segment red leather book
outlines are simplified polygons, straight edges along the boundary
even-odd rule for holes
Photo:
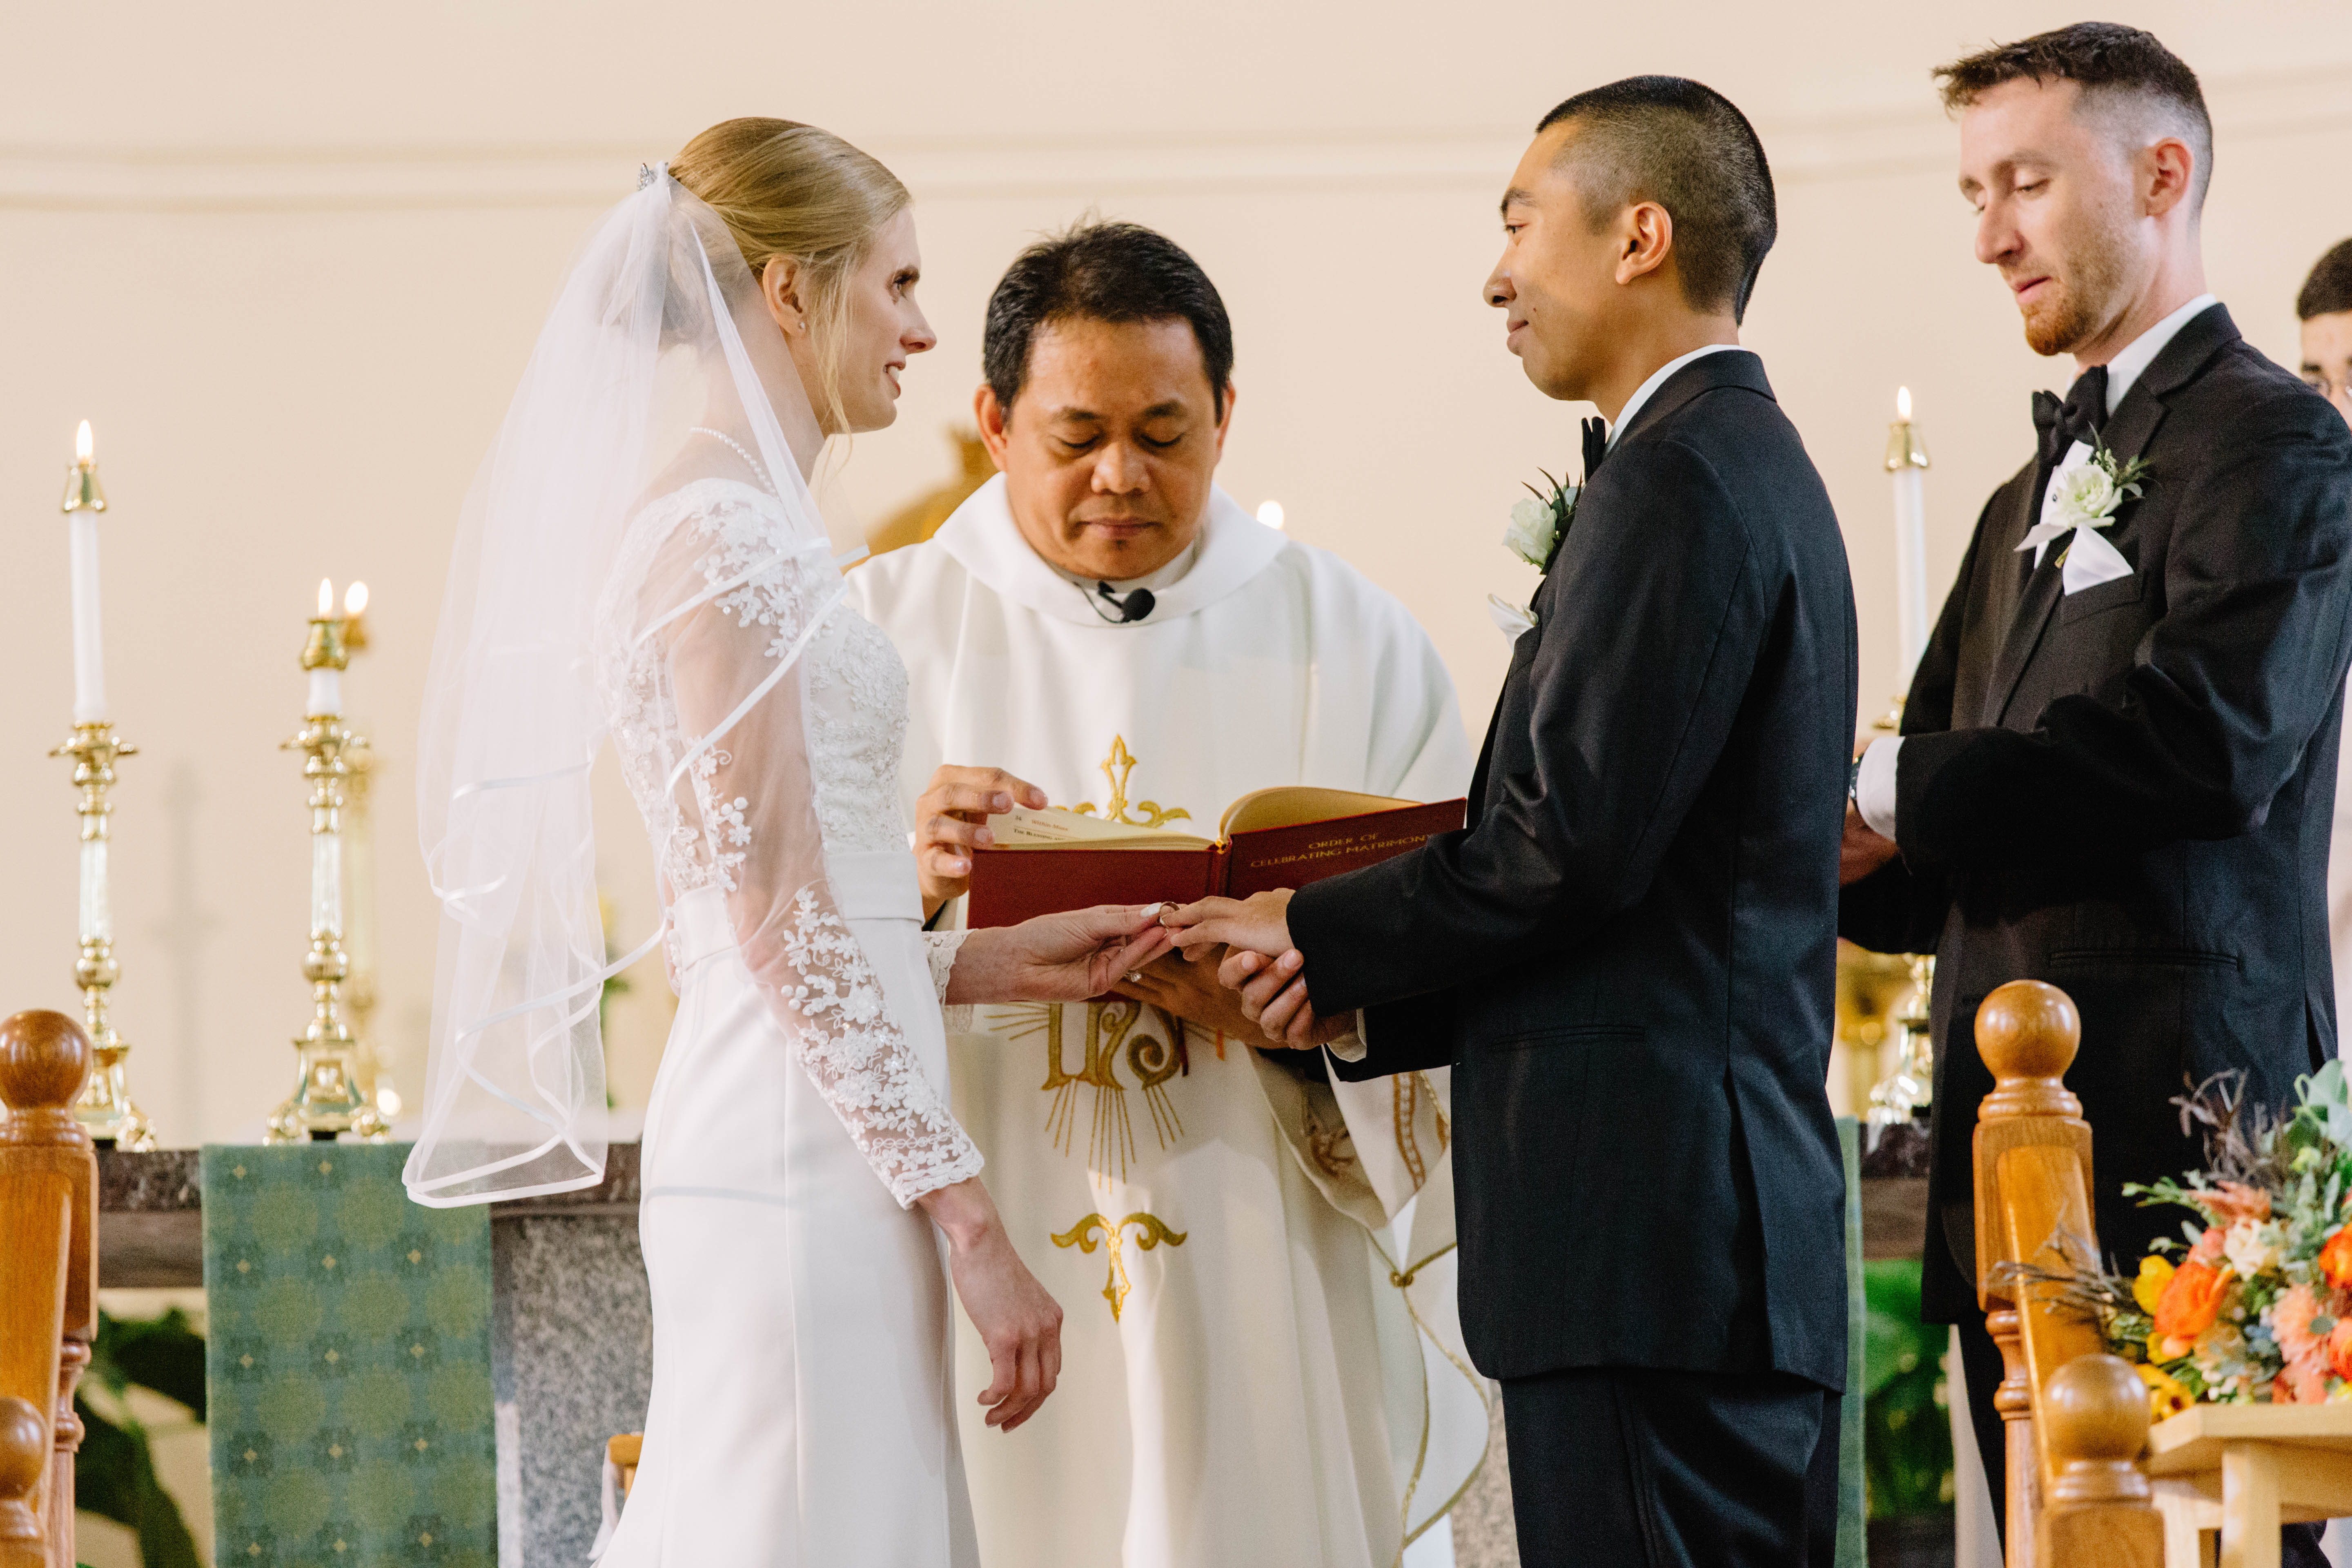
[[[1252,792],[1226,809],[1218,839],[1115,823],[1064,810],[1019,811],[991,820],[1000,847],[976,852],[965,919],[971,928],[1010,925],[1038,915],[1108,903],[1189,902],[1214,894],[1239,898],[1278,888],[1295,888],[1387,858],[1465,825],[1467,801],[1460,799],[1427,805],[1350,792],[1289,786]]]

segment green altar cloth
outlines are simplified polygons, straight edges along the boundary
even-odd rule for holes
[[[428,1563],[448,1568],[493,1568],[497,1559],[491,1342],[491,1246],[486,1208],[428,1209],[408,1202],[398,1175],[410,1146],[317,1143],[287,1147],[206,1146],[203,1164],[204,1259],[209,1318],[207,1375],[216,1560],[225,1568],[325,1568]]]

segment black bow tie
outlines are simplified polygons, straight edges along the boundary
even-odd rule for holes
[[[1590,483],[1593,473],[1604,459],[1609,449],[1608,426],[1603,418],[1592,417],[1581,421],[1581,449],[1584,483]]]
[[[2106,420],[2107,368],[2103,365],[2087,369],[2079,375],[2063,402],[2044,390],[2033,394],[2032,416],[2039,437],[2039,461],[2044,471],[2054,471],[2075,441],[2093,447]]]

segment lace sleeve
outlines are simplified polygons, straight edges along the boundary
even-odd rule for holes
[[[910,1050],[877,975],[829,888],[810,755],[812,739],[800,653],[840,599],[840,576],[824,554],[790,558],[763,498],[743,486],[720,486],[720,498],[681,509],[646,570],[631,647],[647,650],[622,679],[614,725],[625,770],[647,816],[675,897],[712,887],[721,891],[747,966],[804,1071],[899,1204],[978,1173],[982,1159]]]
[[[950,981],[960,951],[971,933],[964,930],[923,932],[934,990],[942,1006],[945,1027],[950,1032],[964,1032],[970,1029],[972,1009],[969,1005],[952,1005],[946,1003]]]

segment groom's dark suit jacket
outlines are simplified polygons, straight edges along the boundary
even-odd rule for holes
[[[1842,1166],[1824,1086],[1833,1021],[1837,857],[1855,705],[1854,621],[1845,552],[1828,496],[1753,353],[1710,353],[1675,373],[1635,414],[1591,479],[1556,563],[1533,599],[1537,628],[1518,637],[1473,784],[1470,826],[1401,858],[1299,889],[1288,916],[1318,1012],[1367,1007],[1368,1058],[1333,1069],[1349,1079],[1451,1065],[1465,1339],[1480,1370],[1499,1379],[1601,1366],[1794,1374],[1841,1388],[1846,1367]]]
[[[2128,1271],[2155,1237],[2178,1233],[2182,1211],[2136,1208],[2119,1188],[2204,1164],[2200,1138],[2186,1134],[2171,1098],[2215,1072],[2243,1071],[2250,1100],[2278,1107],[2336,1046],[2326,886],[2352,610],[2352,434],[2322,398],[2248,346],[2219,304],[2186,322],[2121,399],[2103,433],[2113,452],[2148,462],[2141,497],[2125,501],[2106,534],[2133,574],[2064,595],[2055,548],[2039,568],[2015,548],[2040,514],[2039,469],[2030,463],[1991,496],[1906,701],[1896,774],[1899,858],[1844,892],[1843,933],[1877,951],[1934,951],[1935,1121],[1924,1305],[1932,1321],[1976,1310],[1970,1153],[1978,1104],[1993,1087],[1972,1042],[1974,1013],[1990,990],[2014,978],[2044,979],[2069,993],[2082,1015],[2082,1047],[2066,1079],[2093,1130],[2098,1241]]]

